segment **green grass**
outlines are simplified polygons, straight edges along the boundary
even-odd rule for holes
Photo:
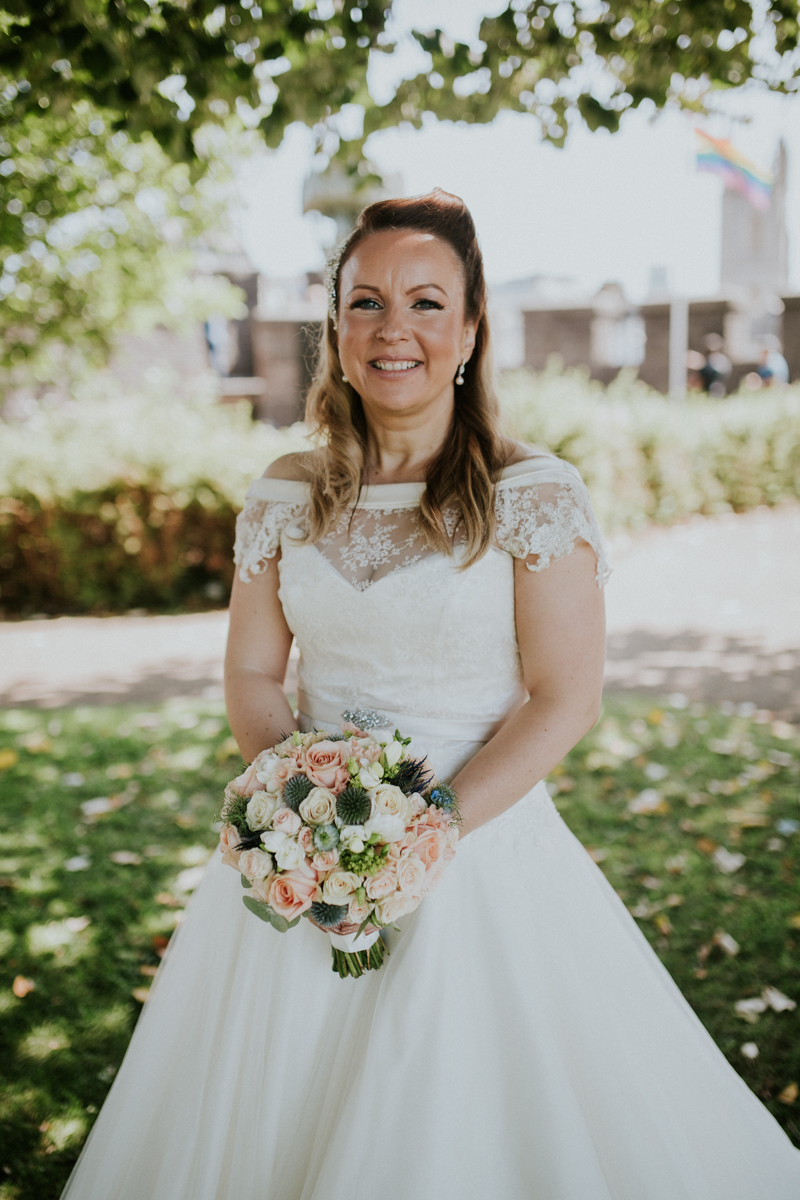
[[[146,989],[193,882],[190,872],[201,865],[216,840],[213,824],[223,785],[240,765],[220,704],[180,702],[147,714],[119,708],[0,712],[0,948],[5,962],[0,980],[1,1125],[0,1200],[56,1200],[124,1053]],[[800,1145],[800,1100],[791,1103],[791,1083],[800,1082],[800,1010],[762,1013],[752,1025],[736,1014],[734,1002],[759,996],[767,985],[800,1000],[800,894],[797,889],[800,742],[791,728],[704,708],[654,707],[651,702],[612,700],[599,725],[554,773],[551,788],[567,821],[605,871],[724,1053]],[[717,847],[746,856],[743,864],[726,875],[713,857]],[[102,796],[116,807],[94,815],[80,806]],[[629,811],[647,788],[650,814]],[[13,994],[15,978],[36,985],[24,995]],[[750,1041],[758,1046],[758,1058],[744,1058],[740,1047]]]

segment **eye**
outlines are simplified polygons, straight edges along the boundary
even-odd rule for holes
[[[428,310],[432,309],[437,310],[442,310],[444,306],[434,300],[426,298],[422,298],[415,303],[413,307],[416,308],[422,308],[422,310]]]
[[[372,297],[366,297],[356,300],[349,305],[350,310],[359,309],[364,309],[368,311],[377,311],[380,307],[379,303]]]

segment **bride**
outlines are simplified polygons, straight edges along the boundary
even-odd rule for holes
[[[471,217],[461,200],[437,190],[424,198],[384,201],[367,208],[329,271],[330,311],[308,411],[323,448],[279,459],[251,488],[239,522],[226,675],[231,728],[247,761],[296,727],[336,730],[345,709],[370,708],[399,728],[459,794],[463,820],[458,852],[439,889],[386,936],[390,955],[382,970],[344,981],[331,972],[328,940],[306,922],[282,937],[243,908],[239,879],[215,857],[161,968],[119,1074],[64,1195],[71,1200],[596,1200],[799,1200],[800,1154],[713,1044],[605,878],[559,818],[542,780],[598,718],[602,679],[604,551],[585,489],[574,467],[502,437],[492,384],[482,262]],[[298,717],[290,709],[282,685],[293,637],[300,649]]]

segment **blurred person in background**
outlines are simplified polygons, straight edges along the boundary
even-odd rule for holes
[[[762,340],[762,348],[759,365],[756,372],[761,380],[763,386],[770,386],[774,384],[789,384],[789,369],[787,361],[782,352],[782,346],[778,337],[774,335],[767,335]]]
[[[731,361],[725,352],[725,346],[724,339],[718,334],[713,333],[706,336],[703,342],[706,353],[704,366],[699,372],[704,391],[714,398],[723,398],[727,392],[727,385],[732,369]]]

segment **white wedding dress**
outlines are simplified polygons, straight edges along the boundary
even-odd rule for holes
[[[391,953],[381,971],[345,981],[332,972],[329,940],[306,921],[282,936],[244,909],[239,877],[216,854],[163,963],[117,1078],[64,1194],[70,1200],[547,1200],[800,1200],[800,1154],[717,1049],[609,884],[565,825],[541,782],[521,802],[464,840],[439,889],[387,936]],[[577,471],[544,454],[507,468],[498,489],[498,545],[465,571],[418,539],[415,516],[421,484],[366,488],[355,516],[315,546],[300,543],[308,490],[301,483],[263,479],[254,483],[239,523],[237,557],[242,575],[268,568],[280,546],[280,597],[300,650],[301,724],[334,729],[346,707],[369,707],[389,717],[447,780],[524,699],[514,617],[514,556],[541,570],[585,539],[596,550],[599,583],[606,575],[601,539]]]

